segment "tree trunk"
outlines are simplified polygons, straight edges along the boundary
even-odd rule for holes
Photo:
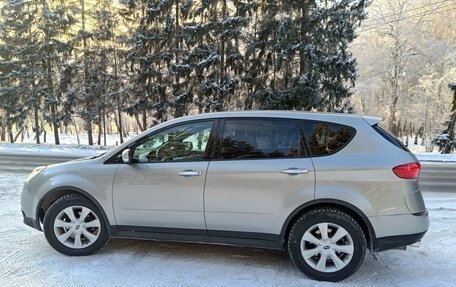
[[[8,135],[10,143],[14,143],[14,139],[12,130],[12,126],[10,125],[8,128]]]
[[[2,118],[0,116],[0,141],[4,142],[5,140],[6,142],[6,127],[4,122]]]
[[[137,115],[136,112],[134,116],[136,121],[136,122],[141,132],[145,130],[144,129],[139,119],[138,113]]]
[[[56,145],[60,145],[59,134],[59,130],[58,132],[59,127],[57,122],[55,118],[56,116],[55,106],[53,103],[51,106],[51,113],[53,118],[52,123],[54,136],[54,140]]]
[[[92,126],[92,122],[89,120],[86,121],[86,126],[88,137],[88,145],[93,145],[93,137]]]
[[[115,111],[114,114],[114,122],[116,126],[117,133],[119,133],[119,137],[121,141],[122,139],[122,134],[119,124],[117,113],[117,111]]]
[[[90,92],[88,88],[88,84],[87,82],[89,77],[88,74],[89,73],[88,69],[87,46],[86,36],[82,36],[83,51],[83,55],[84,77],[84,91],[86,95],[87,96]],[[86,119],[86,125],[88,136],[88,144],[93,146],[92,119]],[[80,0],[81,10],[81,15],[82,29],[85,33],[86,29],[85,16],[85,0]],[[85,102],[86,108],[88,113],[92,108],[92,104],[93,106],[92,100]]]
[[[147,114],[145,109],[143,110],[142,119],[142,124],[143,128],[142,131],[145,131],[147,128]]]
[[[21,128],[17,133],[13,140],[13,142],[16,142],[19,137],[19,136],[23,134],[24,128]]]
[[[39,111],[37,105],[34,110],[34,121],[35,125],[34,129],[35,131],[36,143],[39,144],[40,144],[40,134],[39,117]]]
[[[46,72],[48,95],[50,99],[55,100],[54,95],[54,90],[52,74],[52,63],[50,58],[46,62]],[[54,102],[50,104],[51,114],[51,119],[52,127],[54,135],[54,140],[56,145],[60,145],[58,128],[58,122],[56,112],[56,107]]]
[[[118,119],[118,130],[120,138],[120,142],[122,145],[123,141],[124,143],[123,134],[122,120],[121,109],[120,105],[119,103],[117,107]]]
[[[107,143],[105,142],[107,141],[106,136],[106,119],[104,109],[102,111],[103,128],[103,142],[105,147]]]
[[[225,68],[226,70],[225,63],[225,52],[226,48],[225,46],[226,44],[224,39],[221,39],[220,52],[220,85],[223,85],[225,78]],[[223,95],[219,92],[218,91],[219,97],[219,105],[216,110],[217,111],[222,111],[224,106],[224,95]],[[222,23],[227,14],[227,1],[223,0],[222,7],[222,16],[221,21]]]
[[[117,94],[117,113],[118,115],[117,120],[115,117],[115,121],[116,125],[119,135],[121,145],[124,141],[123,136],[122,121],[122,117],[121,112],[122,114],[121,99],[121,94]],[[115,86],[116,91],[118,91],[118,78],[117,80],[118,74],[118,68],[117,57],[116,46],[116,42],[114,38],[114,34],[111,30],[113,36],[112,40],[114,45],[113,51],[114,57],[114,75],[115,83],[114,88]],[[114,110],[114,114],[116,118],[116,113]]]
[[[98,128],[98,132],[97,145],[101,145],[102,128],[102,117],[101,119],[102,115],[101,108],[99,108],[98,111],[98,123],[97,121]]]
[[[78,146],[79,144],[80,146],[80,141],[78,128],[74,122],[75,131],[77,139]]]

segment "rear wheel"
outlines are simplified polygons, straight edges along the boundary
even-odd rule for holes
[[[366,240],[363,231],[357,222],[350,216],[344,212],[337,209],[329,208],[318,208],[307,212],[300,217],[294,224],[290,230],[288,242],[288,252],[295,266],[306,275],[313,279],[324,281],[330,281],[334,282],[342,280],[350,276],[357,271],[364,259],[366,251]]]
[[[107,243],[108,239],[107,227],[98,208],[88,199],[80,195],[68,195],[59,199],[50,206],[45,215],[43,225],[46,238],[51,246],[58,251],[66,255],[75,256],[82,256],[92,254],[98,251]]]

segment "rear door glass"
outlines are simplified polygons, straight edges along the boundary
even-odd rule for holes
[[[223,159],[250,159],[273,158],[291,158],[304,156],[304,144],[301,135],[300,121],[286,120],[262,119],[226,119],[224,125],[221,144],[220,157]]]
[[[304,126],[305,134],[312,156],[322,156],[329,155],[333,154],[337,152],[347,145],[351,140],[355,134],[355,129],[351,127],[339,124],[324,122],[319,122],[305,121]]]

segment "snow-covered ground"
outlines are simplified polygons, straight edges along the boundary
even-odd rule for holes
[[[367,254],[364,264],[356,274],[347,280],[336,284],[312,281],[296,271],[285,253],[266,250],[194,244],[128,240],[111,240],[106,248],[95,255],[86,257],[67,257],[56,252],[48,244],[43,234],[23,224],[20,209],[20,193],[27,174],[7,173],[0,173],[0,267],[0,286],[231,286],[392,286],[434,286],[443,287],[456,285],[456,231],[455,227],[456,213],[456,193],[425,193],[425,200],[431,214],[431,228],[423,240],[422,244],[410,247],[405,251],[393,250],[377,254],[378,260]]]
[[[453,154],[449,154],[429,153],[415,153],[415,154],[420,161],[440,162],[456,162],[456,154],[452,153]]]
[[[88,145],[88,138],[87,134],[82,134],[78,135],[72,134],[59,134],[60,144],[71,145]],[[120,139],[118,134],[106,134],[106,142],[107,146],[115,146],[120,144]],[[36,143],[35,139],[33,134],[29,134],[28,136],[26,135],[21,143]],[[52,134],[48,134],[46,144],[55,144],[54,138]],[[136,135],[135,133],[134,133],[127,137],[123,140],[126,140]],[[93,141],[97,143],[97,135],[94,135]],[[101,143],[103,144],[104,140],[102,136]],[[43,138],[41,136],[41,142],[43,142]]]
[[[0,143],[0,154],[23,155],[32,155],[37,154],[49,156],[69,156],[78,157],[76,156],[84,157],[97,155],[108,150],[113,147],[98,146],[78,145],[65,144],[63,145],[39,144],[28,144],[20,143],[22,144],[14,143],[15,144],[7,143]]]

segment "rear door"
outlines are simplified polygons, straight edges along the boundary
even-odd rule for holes
[[[209,235],[217,235],[252,238],[274,238],[279,234],[288,215],[299,205],[314,198],[314,171],[311,159],[307,155],[299,121],[290,119],[256,118],[228,118],[222,121],[218,133],[218,152],[210,163],[206,180],[204,199],[206,223]]]

